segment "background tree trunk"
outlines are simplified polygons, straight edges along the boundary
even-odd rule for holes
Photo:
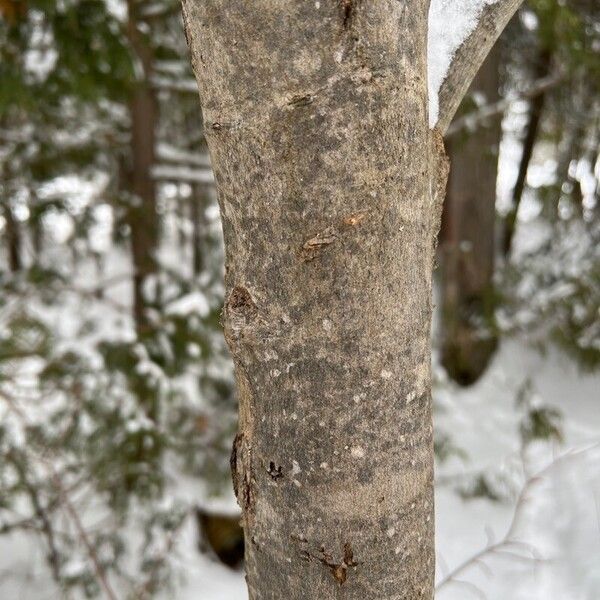
[[[192,237],[191,235],[193,275],[197,278],[202,272],[205,265],[205,260],[203,244],[203,240],[205,236],[206,222],[206,217],[205,212],[209,202],[209,193],[210,187],[206,184],[195,184],[192,189],[192,193],[189,200],[190,208],[190,215],[192,223]]]
[[[473,384],[485,370],[497,346],[497,339],[493,327],[494,295],[493,285],[495,242],[495,210],[498,149],[501,132],[501,118],[498,116],[479,126],[475,132],[453,137],[447,144],[451,165],[440,235],[442,315],[441,322],[441,362],[451,378],[462,385]],[[499,72],[500,52],[497,46],[487,58],[473,82],[467,99],[471,98],[467,110],[472,110],[472,95],[483,94],[485,104],[493,104],[499,100]]]
[[[131,246],[134,271],[134,294],[133,305],[134,317],[138,334],[147,330],[149,324],[146,311],[148,300],[144,295],[144,284],[148,277],[157,272],[156,254],[159,238],[159,224],[156,206],[156,188],[151,171],[155,161],[155,129],[158,118],[158,107],[151,85],[152,62],[153,58],[151,49],[138,31],[134,6],[130,1],[129,8],[128,37],[139,61],[138,66],[141,72],[130,102],[131,134],[129,167],[127,171],[127,183],[133,199],[128,208],[127,219],[131,234]]]
[[[16,273],[22,269],[21,248],[21,233],[19,224],[15,218],[11,208],[8,204],[4,204],[5,231],[8,261],[7,260],[9,269],[12,273]]]
[[[431,194],[433,138],[428,128],[426,76],[427,2],[299,2],[295,0],[185,0],[184,14],[204,115],[206,133],[217,183],[226,245],[226,297],[223,324],[235,364],[241,417],[232,460],[236,492],[243,511],[248,589],[251,599],[286,598],[405,599],[432,598],[434,577],[433,466],[430,384],[430,333],[433,245],[439,219]]]
[[[512,205],[505,219],[502,251],[505,258],[509,258],[516,228],[518,213],[526,182],[527,175],[533,152],[545,101],[546,93],[542,92],[534,97],[531,101],[519,168],[517,178],[512,196]],[[549,75],[551,62],[551,51],[547,48],[543,48],[535,67],[535,78],[540,79]]]

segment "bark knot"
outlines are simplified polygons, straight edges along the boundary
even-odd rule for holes
[[[275,462],[271,461],[270,462],[269,467],[267,470],[268,474],[270,475],[271,479],[275,481],[283,476],[282,467],[275,464]]]
[[[367,217],[369,211],[365,210],[349,214],[342,218],[338,224],[328,227],[306,241],[302,246],[299,253],[300,259],[304,262],[311,262],[320,256],[325,248],[340,239],[343,235],[357,226]]]
[[[258,309],[248,289],[243,286],[235,286],[230,293],[225,304],[223,318],[223,324],[225,331],[225,335],[228,341],[235,340],[239,338],[243,329],[255,321],[258,315]]]
[[[289,106],[293,108],[297,108],[307,106],[313,103],[315,99],[315,95],[308,93],[306,94],[298,94],[291,97],[287,104]]]
[[[231,472],[234,491],[239,504],[242,510],[244,518],[247,524],[254,509],[255,498],[254,485],[251,466],[251,449],[249,444],[243,433],[238,433],[234,439],[230,461]]]

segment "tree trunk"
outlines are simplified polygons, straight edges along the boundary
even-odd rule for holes
[[[433,459],[430,378],[430,335],[433,252],[447,167],[440,133],[428,129],[426,48],[428,0],[319,0],[184,0],[184,19],[203,110],[206,136],[217,184],[226,247],[224,329],[235,365],[241,419],[232,457],[234,486],[243,512],[247,579],[250,599],[432,599],[434,578]],[[468,38],[483,57],[518,4],[518,0],[502,0],[490,10],[480,30]],[[439,121],[449,121],[461,77],[470,76],[464,53],[458,52]]]
[[[428,129],[425,74],[427,6],[422,2],[372,4],[368,21],[359,4],[282,1],[187,0],[185,8],[195,70],[200,85],[206,135],[217,180],[226,246],[225,334],[235,361],[241,420],[232,462],[246,536],[247,578],[251,598],[338,598],[343,585],[345,598],[432,598],[434,573],[432,433],[430,387],[430,335],[432,253],[436,218],[429,190],[431,139]]]
[[[516,229],[517,220],[520,204],[525,187],[528,169],[531,160],[545,101],[546,93],[542,92],[533,98],[530,105],[529,115],[522,151],[517,178],[512,196],[512,205],[505,219],[502,249],[505,258],[509,258],[513,239]],[[541,79],[549,74],[551,59],[551,51],[545,48],[541,52],[535,70],[535,79]]]
[[[451,138],[448,144],[451,166],[440,234],[442,312],[441,327],[442,345],[442,363],[451,378],[462,385],[469,385],[475,382],[485,370],[497,346],[497,339],[493,331],[494,289],[493,291],[496,183],[499,141],[501,132],[500,118],[496,117],[470,135]],[[497,47],[489,55],[472,84],[470,92],[484,94],[486,105],[499,101],[499,65],[500,53]]]
[[[156,190],[151,170],[155,162],[155,128],[158,117],[158,107],[150,81],[152,70],[152,52],[138,30],[133,6],[130,2],[130,12],[127,32],[131,46],[139,62],[138,66],[142,73],[130,100],[131,136],[129,166],[127,176],[127,183],[133,199],[128,208],[127,219],[131,235],[131,246],[134,271],[134,285],[133,312],[138,334],[143,334],[149,326],[146,308],[149,300],[144,296],[145,280],[157,272],[156,255],[159,236],[159,225],[156,207]]]
[[[8,204],[4,204],[4,209],[5,227],[8,261],[9,270],[13,273],[19,272],[23,266],[21,256],[21,235],[20,226],[15,218],[11,208]]]
[[[205,265],[203,246],[203,239],[206,233],[206,222],[205,211],[208,204],[209,186],[205,184],[196,184],[193,187],[190,199],[190,213],[192,224],[192,256],[193,274],[196,279],[200,275]]]

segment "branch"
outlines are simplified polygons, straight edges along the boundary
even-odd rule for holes
[[[444,134],[448,128],[451,121],[461,101],[483,62],[494,44],[523,0],[499,0],[492,4],[486,4],[481,15],[477,26],[456,51],[444,80],[439,91],[439,118],[436,126]]]
[[[463,562],[440,580],[435,587],[436,595],[446,586],[456,583],[465,584],[457,578],[476,565],[483,566],[483,560],[495,554],[514,558],[518,560],[528,560],[536,563],[543,561],[533,546],[517,539],[517,531],[520,519],[534,487],[546,480],[547,476],[551,474],[553,470],[571,460],[576,459],[600,448],[600,443],[595,443],[586,447],[570,450],[559,456],[535,474],[527,479],[520,492],[515,506],[510,525],[503,539],[497,542],[489,541],[488,545]],[[531,554],[531,557],[520,554],[516,550],[525,551]]]
[[[152,168],[152,177],[156,180],[161,180],[182,182],[210,184],[214,182],[214,176],[212,170],[205,168],[204,169],[182,166],[158,164]]]
[[[195,79],[189,78],[175,80],[165,77],[154,75],[151,79],[152,87],[158,90],[165,90],[193,94],[198,96],[198,86]]]
[[[464,130],[475,130],[481,124],[491,117],[504,113],[512,103],[519,101],[532,99],[559,85],[564,79],[564,74],[560,74],[553,75],[539,79],[529,88],[521,92],[507,95],[507,97],[495,103],[485,105],[478,109],[454,120],[446,130],[445,139],[453,136]]]

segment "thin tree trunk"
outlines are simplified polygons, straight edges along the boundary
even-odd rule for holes
[[[145,283],[149,277],[157,272],[156,254],[159,236],[159,226],[156,208],[156,189],[151,170],[155,162],[155,129],[158,117],[158,107],[150,82],[152,70],[152,51],[138,31],[133,4],[129,2],[130,11],[127,32],[130,43],[139,62],[139,67],[143,71],[130,100],[131,134],[131,150],[127,181],[133,200],[128,208],[127,221],[130,227],[132,256],[134,271],[134,287],[133,312],[138,334],[143,334],[149,327],[147,312],[148,299],[145,295]]]
[[[545,101],[546,91],[536,96],[531,100],[529,114],[517,179],[513,191],[511,208],[505,219],[502,249],[504,257],[509,257],[516,228],[518,213],[526,182],[527,173],[532,156]],[[546,48],[541,51],[536,67],[535,78],[546,77],[549,73],[551,61],[551,51]]]
[[[194,277],[198,277],[205,266],[203,246],[203,239],[206,233],[206,221],[205,212],[208,202],[209,186],[205,184],[196,184],[193,187],[190,199],[190,212],[192,223],[192,255],[193,273]]]
[[[15,218],[11,208],[8,204],[4,204],[4,215],[6,226],[6,240],[8,259],[8,265],[11,272],[14,273],[21,271],[23,267],[21,255],[21,235],[20,226]]]
[[[235,487],[243,513],[248,587],[251,599],[413,599],[432,598],[434,573],[432,427],[430,385],[430,332],[433,247],[439,216],[430,192],[433,139],[428,129],[426,75],[427,3],[420,1],[368,3],[342,2],[300,2],[289,0],[185,0],[184,7],[195,72],[199,82],[206,134],[217,181],[226,247],[226,299],[223,318],[225,333],[235,364],[241,417],[232,460]]]
[[[475,382],[485,370],[497,346],[497,338],[493,331],[494,292],[493,287],[496,184],[499,142],[501,133],[500,118],[496,117],[470,135],[453,137],[447,145],[451,166],[440,234],[442,314],[441,324],[442,350],[442,363],[452,379],[463,385],[469,385]],[[500,52],[497,46],[489,55],[472,84],[470,92],[484,94],[486,103],[493,104],[499,100],[499,70]]]

